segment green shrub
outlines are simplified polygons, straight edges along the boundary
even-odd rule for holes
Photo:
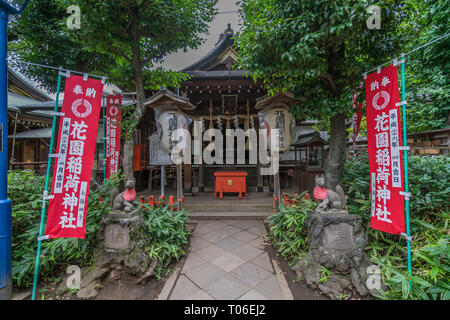
[[[346,162],[343,182],[343,186],[348,197],[347,206],[350,213],[361,215],[365,221],[367,233],[369,237],[369,244],[366,249],[370,259],[381,267],[383,281],[390,287],[381,297],[385,299],[449,299],[449,274],[450,270],[449,259],[448,235],[450,184],[448,173],[450,169],[450,158],[443,156],[428,157],[408,156],[408,165],[409,187],[412,194],[410,205],[411,234],[414,238],[411,243],[412,255],[412,277],[408,277],[406,242],[404,238],[374,230],[369,227],[370,219],[370,175],[367,155],[363,155],[359,160]],[[412,291],[409,290],[409,279],[412,283]]]
[[[28,287],[32,285],[33,280],[38,237],[45,177],[35,175],[32,171],[10,171],[8,175],[8,187],[9,197],[12,202],[12,214],[13,236],[12,240],[13,254],[13,264],[12,269],[14,286],[19,287]],[[101,220],[109,210],[110,196],[111,190],[121,182],[123,176],[117,175],[117,179],[110,179],[99,185],[91,184],[87,209],[87,215],[85,239],[60,238],[42,242],[39,275],[39,280],[54,280],[60,275],[68,264],[75,264],[81,267],[91,265],[95,248],[101,239]],[[147,207],[144,211],[144,234],[148,235],[147,239],[140,239],[140,245],[146,246],[146,252],[151,259],[156,259],[164,265],[168,265],[173,259],[177,259],[184,254],[183,246],[188,242],[189,231],[185,228],[188,218],[185,211],[175,212],[166,207],[161,206],[154,208]]]
[[[307,248],[307,231],[305,223],[306,216],[315,209],[317,205],[314,201],[304,199],[304,193],[294,199],[299,203],[289,207],[281,205],[278,212],[269,217],[270,229],[269,237],[272,244],[282,256],[284,256],[291,264],[295,263],[298,259],[306,254]]]
[[[143,239],[141,240],[151,244],[146,250],[146,252],[152,260],[156,259],[165,266],[169,265],[174,258],[178,260],[180,256],[184,255],[183,247],[187,244],[190,233],[186,226],[188,221],[188,217],[184,209],[179,211],[174,211],[169,208],[169,206],[157,206],[153,208],[146,204],[144,204],[145,227],[146,231],[143,233],[148,235],[148,239]]]
[[[12,256],[13,261],[12,270],[14,287],[28,287],[32,285],[33,280],[41,213],[43,188],[44,190],[45,177],[35,175],[32,171],[17,171],[8,172],[8,195],[12,202]],[[93,251],[99,241],[100,220],[108,212],[109,196],[110,192],[121,179],[111,179],[98,186],[91,183],[87,211],[87,217],[85,239],[79,239],[61,238],[42,242],[39,275],[39,280],[50,280],[59,275],[63,267],[69,264],[75,264],[82,266],[90,264],[93,257]]]
[[[450,158],[445,156],[422,157],[418,156],[408,156],[408,170],[409,190],[413,195],[410,201],[410,205],[411,217],[415,216],[423,218],[431,223],[439,212],[448,212],[450,203],[450,179],[448,174],[450,171]],[[367,153],[355,161],[346,161],[344,176],[341,182],[348,197],[347,205],[350,212],[355,214],[359,214],[367,220],[369,218],[370,206],[369,200],[370,194],[370,177]]]

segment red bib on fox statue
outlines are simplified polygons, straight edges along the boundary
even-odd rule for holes
[[[132,201],[136,199],[136,191],[134,190],[126,190],[125,192],[124,190],[123,198],[128,201]]]
[[[326,188],[324,187],[315,187],[313,193],[314,197],[319,200],[323,200],[323,199],[327,198],[328,194],[328,192]]]

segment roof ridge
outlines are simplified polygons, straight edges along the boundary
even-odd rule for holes
[[[39,94],[51,101],[52,100],[53,100],[49,95],[49,94],[35,84],[27,77],[21,72],[20,71],[8,66],[8,71],[9,71],[23,82],[34,90]]]
[[[214,48],[209,51],[198,60],[190,65],[180,70],[180,72],[191,71],[196,71],[197,67],[201,65],[207,61],[207,59],[213,56],[220,50],[222,45],[230,38],[235,35],[234,34],[234,30],[230,28],[232,27],[230,23],[227,24],[227,29],[226,29],[221,33],[219,37],[219,41],[215,44]]]

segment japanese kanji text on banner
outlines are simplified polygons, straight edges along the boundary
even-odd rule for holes
[[[103,89],[103,85],[100,80],[90,79],[85,80],[79,76],[71,75],[66,81],[62,111],[65,115],[60,119],[59,136],[57,149],[59,155],[55,163],[52,186],[52,198],[49,202],[49,209],[47,221],[46,234],[50,238],[85,238],[86,215],[90,183],[95,152],[96,141]]]
[[[118,106],[122,104],[122,95],[107,95],[106,122],[106,173],[105,178],[108,179],[112,175],[118,172],[119,164],[120,146],[120,142],[121,130],[118,124],[120,120],[121,116],[121,110]]]
[[[405,232],[404,198],[400,193],[403,189],[402,178],[403,166],[401,153],[399,148],[402,143],[399,109],[396,105],[399,101],[397,67],[390,66],[367,76],[365,82],[366,86],[368,149],[371,183],[371,227],[392,234],[399,234]]]

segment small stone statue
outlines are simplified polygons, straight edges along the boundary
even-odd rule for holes
[[[116,196],[114,198],[113,205],[113,209],[123,211],[128,213],[135,209],[134,202],[136,198],[135,184],[136,182],[134,178],[128,178],[130,179],[126,180],[125,186],[126,190],[120,193]]]
[[[316,175],[315,179],[316,185],[313,194],[316,199],[320,202],[317,208],[318,211],[343,211],[345,204],[345,195],[343,190],[341,186],[339,185],[336,186],[335,191],[325,188],[325,179],[324,175]]]

